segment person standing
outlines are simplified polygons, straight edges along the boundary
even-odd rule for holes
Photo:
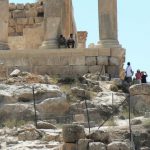
[[[138,69],[135,75],[136,79],[136,84],[141,84],[141,81],[142,75],[139,69]]]
[[[146,72],[143,71],[141,77],[141,82],[143,83],[147,83],[147,79],[146,81],[147,76],[148,76]]]
[[[132,70],[132,66],[131,68],[130,62],[128,62],[127,65],[125,72],[125,81],[129,83],[130,85],[132,81],[132,77],[134,73]]]

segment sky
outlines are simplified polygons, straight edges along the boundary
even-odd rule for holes
[[[150,4],[150,0],[118,0],[118,38],[119,42],[122,46],[122,47],[126,49],[126,61],[124,67],[125,69],[126,67],[126,63],[130,61],[132,68],[135,73],[138,68],[142,71],[146,71],[147,72],[149,76],[148,81],[150,81],[150,10],[149,8]],[[73,1],[74,11],[75,18],[78,32],[79,31],[87,31],[88,33],[87,42],[87,46],[91,43],[95,43],[96,45],[99,40],[99,34],[98,13],[98,0],[71,0]],[[31,2],[35,2],[35,0],[9,0],[10,2],[21,3]]]

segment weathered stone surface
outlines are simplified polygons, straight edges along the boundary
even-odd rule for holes
[[[123,142],[113,142],[107,145],[107,150],[130,150],[129,145],[128,147],[127,143]]]
[[[135,84],[137,85],[132,85],[129,90],[131,95],[131,96],[138,95],[150,95],[150,84]]]
[[[60,149],[61,150],[76,150],[77,145],[73,143],[64,143]]]
[[[12,11],[16,9],[17,8],[15,4],[16,3],[10,3],[9,6],[9,10]]]
[[[64,142],[69,143],[74,143],[78,141],[80,139],[84,139],[85,138],[85,134],[83,126],[76,125],[70,124],[66,125],[64,125],[63,128],[63,138]]]
[[[106,56],[98,56],[97,59],[97,64],[100,65],[108,65],[108,57]]]
[[[97,130],[87,136],[88,138],[94,140],[94,142],[100,142],[108,144],[110,141],[110,137],[108,132],[101,130]]]
[[[106,150],[106,145],[100,142],[93,142],[89,143],[89,150]]]
[[[89,146],[89,143],[92,142],[90,139],[79,139],[78,144],[78,150],[87,150]]]
[[[89,56],[85,57],[85,65],[92,66],[97,64],[97,62],[96,57],[87,57]]]
[[[109,60],[110,65],[119,65],[120,63],[118,58],[114,57],[110,57]]]
[[[24,8],[24,4],[17,4],[17,9],[19,10],[23,10]]]
[[[18,69],[17,69],[13,70],[13,71],[10,75],[10,76],[15,77],[17,76],[22,72]]]
[[[42,121],[38,121],[40,122],[37,122],[37,128],[40,129],[56,129],[58,128],[50,123]]]

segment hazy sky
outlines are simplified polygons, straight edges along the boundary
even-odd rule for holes
[[[126,62],[130,60],[134,73],[138,69],[146,71],[149,75],[150,77],[150,8],[149,10],[150,4],[150,0],[118,0],[118,37],[119,41],[122,46],[122,47],[126,49]],[[96,44],[99,40],[99,36],[98,15],[98,0],[71,0],[73,1],[74,9],[74,13],[78,32],[79,31],[87,31],[88,33],[87,45],[90,43],[94,43]],[[10,2],[14,2],[18,3],[23,2],[33,2],[36,0],[10,0]],[[125,62],[125,66],[126,68],[126,64]]]

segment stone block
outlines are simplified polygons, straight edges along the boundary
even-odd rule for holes
[[[37,17],[37,13],[36,9],[32,8],[33,9],[26,10],[26,16],[27,18],[32,17]]]
[[[15,12],[14,10],[12,14],[13,18],[25,18],[26,16],[26,14],[24,10],[15,10]]]
[[[104,74],[105,72],[105,66],[97,65],[93,66],[89,66],[88,68],[90,73],[101,72],[101,74]]]
[[[92,142],[90,143],[89,144],[89,150],[107,150],[106,147],[106,145],[100,142]]]
[[[77,150],[77,145],[73,143],[64,143],[60,149],[61,150]]]
[[[99,48],[99,56],[110,56],[110,48]]]
[[[91,56],[86,56],[85,59],[85,65],[90,66],[96,65],[97,63],[97,57],[93,56],[89,57]]]
[[[90,144],[88,143],[93,141],[89,139],[80,139],[78,142],[78,150],[87,150],[89,145]]]
[[[95,48],[91,49],[93,48],[88,48],[84,50],[84,51],[85,56],[98,56],[99,52],[99,49]]]
[[[44,7],[42,6],[38,6],[37,8],[37,12],[40,13],[44,12]]]
[[[16,23],[14,19],[9,19],[9,25],[10,27],[14,27]]]
[[[111,65],[115,65],[119,66],[120,65],[120,61],[119,58],[113,57],[109,57],[109,64]]]
[[[22,25],[17,25],[16,28],[16,32],[19,33],[23,33],[23,30],[24,26]]]
[[[77,75],[83,75],[87,73],[88,73],[88,66],[72,66],[71,70],[71,74],[76,76]]]
[[[28,23],[28,19],[26,18],[17,18],[16,23],[19,25],[26,25]]]
[[[114,66],[107,66],[107,73],[111,75],[111,77],[116,78],[120,77],[119,76],[119,66],[116,66],[112,65]]]
[[[8,34],[14,33],[15,31],[16,30],[12,27],[8,27]]]
[[[97,64],[100,65],[108,65],[108,57],[106,56],[98,56],[97,59]]]
[[[47,59],[47,65],[51,65],[54,66],[59,65],[63,65],[64,66],[69,65],[69,58],[66,56],[49,56]]]
[[[19,10],[23,10],[24,8],[24,4],[17,4],[17,9]]]
[[[26,3],[24,7],[27,11],[28,10],[31,8],[31,5],[28,3]]]
[[[69,65],[85,65],[85,57],[83,56],[71,56],[69,59]]]
[[[114,57],[122,58],[122,56],[125,56],[125,49],[121,48],[111,48],[110,51],[111,56]]]
[[[16,7],[15,3],[10,3],[9,6],[9,10],[11,11],[16,10],[17,7]]]
[[[43,22],[44,17],[36,17],[34,18],[35,22],[35,23],[39,23]]]
[[[119,142],[115,141],[117,142],[113,142],[107,145],[107,150],[115,150],[119,149],[124,150],[130,150],[129,145],[128,147],[127,143],[123,142]]]
[[[85,138],[85,134],[84,127],[79,125],[71,124],[67,124],[63,126],[63,130],[62,133],[64,142],[69,143],[75,143],[80,139],[84,139]]]
[[[35,22],[34,23],[34,19],[35,18],[31,17],[29,18],[28,19],[28,23],[29,25],[33,25]]]
[[[85,122],[85,118],[84,114],[76,114],[74,117],[75,122],[81,123],[79,122]]]

